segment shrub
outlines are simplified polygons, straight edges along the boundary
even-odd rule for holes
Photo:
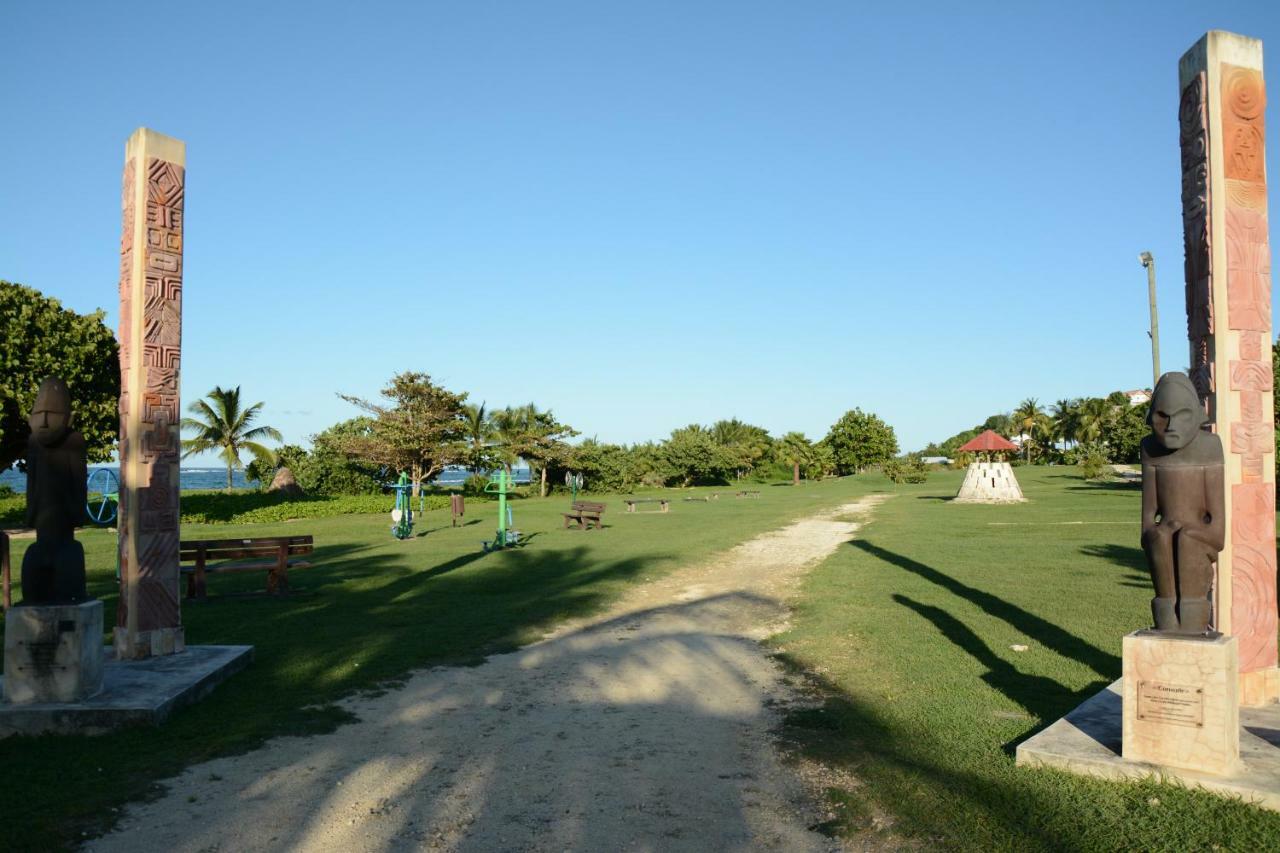
[[[1111,471],[1108,455],[1105,448],[1095,445],[1082,448],[1078,456],[1082,474],[1086,480],[1103,480],[1110,479]]]
[[[485,493],[485,489],[489,482],[489,478],[485,474],[473,473],[466,478],[463,484],[462,490],[464,495],[471,496],[478,496]]]
[[[928,467],[920,456],[911,456],[904,459],[889,459],[881,463],[881,472],[889,479],[896,484],[917,484],[926,482],[928,477]]]
[[[392,495],[303,496],[291,498],[282,494],[254,491],[232,492],[183,492],[181,499],[181,519],[183,523],[232,524],[277,522],[295,519],[345,515],[389,512],[395,502]],[[425,508],[430,510],[449,506],[448,495],[428,494],[425,498]],[[414,509],[421,504],[415,500]]]

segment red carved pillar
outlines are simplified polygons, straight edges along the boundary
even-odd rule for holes
[[[1280,699],[1280,671],[1277,667],[1277,612],[1271,310],[1263,115],[1265,103],[1261,41],[1214,30],[1192,47],[1180,60],[1180,121],[1188,326],[1192,377],[1226,449],[1227,542],[1219,560],[1215,592],[1217,629],[1238,638],[1242,704],[1257,705]]]
[[[124,177],[120,294],[120,332],[121,384],[119,549],[121,591],[113,643],[118,658],[139,658],[181,652],[185,646],[179,604],[179,508],[180,412],[179,383],[185,168],[185,146],[181,141],[141,128],[127,141]]]

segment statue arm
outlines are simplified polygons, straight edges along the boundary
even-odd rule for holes
[[[1142,496],[1141,519],[1141,531],[1144,536],[1157,527],[1156,517],[1158,512],[1156,480],[1157,476],[1155,466],[1150,464],[1144,448],[1142,455]]]
[[[1206,469],[1205,483],[1207,491],[1206,502],[1209,518],[1205,531],[1204,541],[1219,551],[1225,546],[1226,520],[1224,468],[1221,464]]]

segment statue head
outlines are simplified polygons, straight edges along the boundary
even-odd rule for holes
[[[1195,387],[1188,376],[1182,373],[1170,372],[1161,376],[1156,385],[1150,403],[1147,420],[1158,443],[1170,450],[1176,450],[1187,446],[1198,436],[1208,419]]]
[[[46,447],[53,447],[62,441],[71,430],[72,422],[71,395],[68,387],[64,381],[57,377],[46,377],[41,384],[32,411],[28,420],[33,436],[38,443]]]

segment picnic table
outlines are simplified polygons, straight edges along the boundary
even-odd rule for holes
[[[669,500],[665,498],[632,498],[623,500],[627,507],[626,512],[631,513],[639,512],[636,508],[636,504],[643,504],[656,503],[660,504],[660,509],[656,510],[647,510],[647,512],[656,512],[665,513],[669,512]]]

